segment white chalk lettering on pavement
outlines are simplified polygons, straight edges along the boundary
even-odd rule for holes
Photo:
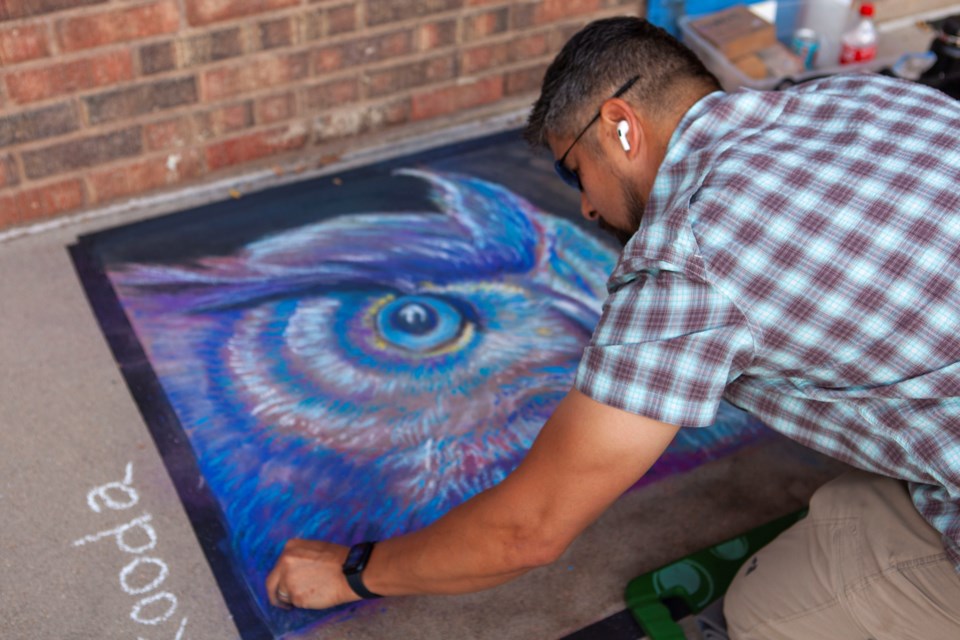
[[[147,554],[156,548],[158,536],[150,513],[144,512],[120,524],[110,523],[110,527],[96,533],[83,536],[72,543],[75,548],[111,539],[120,552],[134,556],[118,572],[118,583],[123,592],[138,599],[131,605],[129,617],[139,625],[158,626],[170,620],[178,609],[178,599],[173,593],[160,589],[170,573],[169,566],[161,558]],[[93,512],[106,515],[112,512],[124,512],[138,505],[141,497],[133,485],[133,463],[127,463],[123,480],[110,482],[93,488],[87,493],[86,500],[89,507]],[[188,618],[182,616],[174,640],[183,640]]]

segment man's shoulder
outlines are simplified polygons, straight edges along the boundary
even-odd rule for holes
[[[960,104],[942,92],[922,84],[881,74],[857,72],[858,73],[843,73],[806,82],[784,90],[783,93],[796,96],[801,99],[812,98],[861,101],[865,103],[882,103],[886,105],[923,103],[932,108],[942,108],[948,111],[960,113]]]

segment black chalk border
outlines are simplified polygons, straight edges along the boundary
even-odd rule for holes
[[[254,595],[249,591],[228,550],[228,533],[221,509],[199,470],[194,451],[131,325],[95,251],[95,244],[86,237],[82,237],[68,249],[87,297],[120,370],[145,422],[183,505],[230,612],[243,640],[265,640],[275,638],[260,613]]]

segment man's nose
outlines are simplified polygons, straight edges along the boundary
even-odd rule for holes
[[[593,207],[586,195],[585,192],[581,192],[581,201],[580,205],[581,213],[585,218],[592,221],[597,219],[598,215],[597,211]]]

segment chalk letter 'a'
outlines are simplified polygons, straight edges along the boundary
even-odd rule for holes
[[[73,546],[81,546],[111,536],[115,537],[119,549],[128,553],[137,554],[154,548],[157,542],[157,535],[153,527],[148,523],[153,519],[149,513],[145,514],[119,527],[83,537],[73,542]],[[127,539],[127,533],[138,529],[142,530],[148,539],[146,543],[139,546],[132,546]]]
[[[134,506],[139,500],[139,495],[131,485],[132,481],[132,462],[126,465],[124,480],[120,482],[111,482],[92,489],[87,496],[88,505],[95,512],[100,513],[102,508],[96,499],[98,498],[102,501],[103,505],[113,510],[123,510]],[[124,494],[123,496],[117,495],[116,499],[110,495],[110,491]]]

